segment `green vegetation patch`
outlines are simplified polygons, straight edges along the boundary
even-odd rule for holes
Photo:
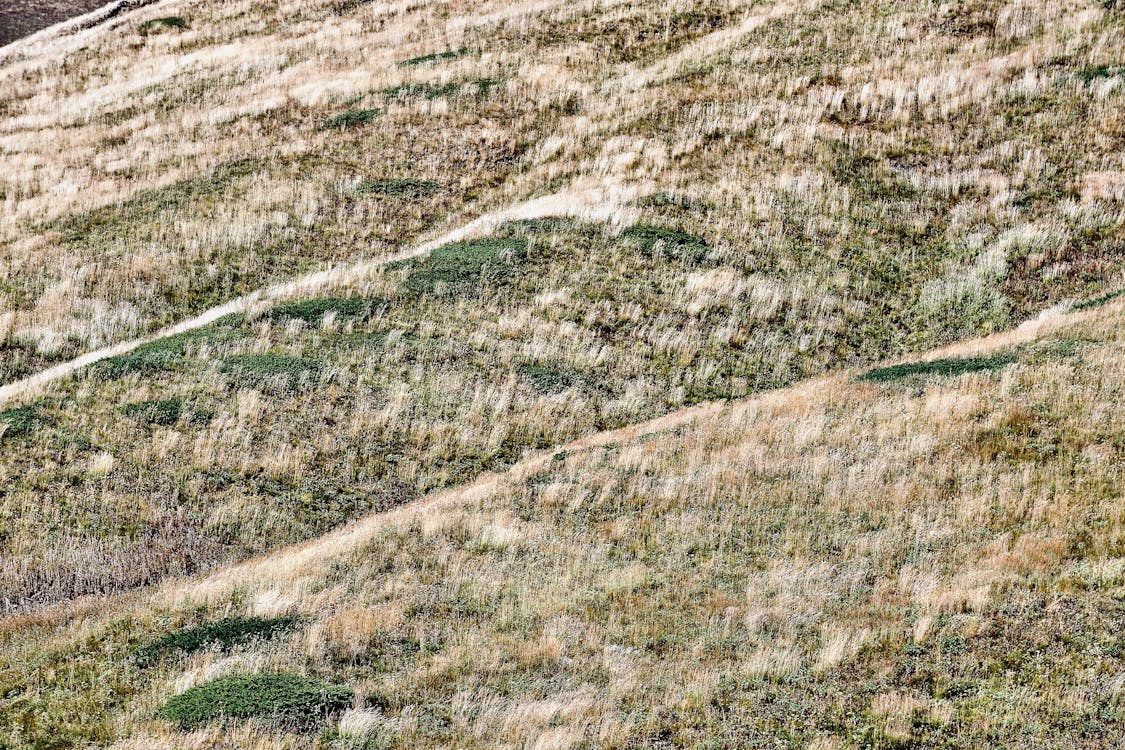
[[[13,437],[29,434],[40,419],[37,407],[33,405],[29,405],[0,411],[0,437]]]
[[[689,262],[698,263],[705,258],[710,248],[706,241],[701,238],[680,230],[638,224],[628,228],[623,232],[622,236],[640,247],[646,254],[653,255],[662,249],[665,254]]]
[[[278,388],[284,390],[301,390],[310,386],[319,377],[321,370],[320,362],[310,359],[269,353],[261,354],[233,355],[224,359],[219,370],[233,386],[253,388]]]
[[[499,281],[509,276],[514,270],[517,263],[525,257],[527,242],[517,238],[504,238],[453,243],[433,250],[427,257],[417,262],[403,283],[404,290],[410,294],[430,292],[442,286],[456,290],[470,288],[482,282]]]
[[[318,324],[325,315],[335,314],[337,320],[342,322],[367,318],[377,309],[385,303],[383,299],[354,297],[356,298],[318,298],[276,306],[265,313],[263,317],[275,321],[296,319],[312,325]]]
[[[1125,65],[1105,65],[1096,67],[1083,69],[1074,75],[1084,83],[1088,84],[1094,81],[1107,78],[1125,75]]]
[[[1092,309],[1101,306],[1125,295],[1125,289],[1106,294],[1096,298],[1080,302],[1073,305],[1072,310],[1077,311]]]
[[[231,617],[176,631],[137,651],[137,657],[142,661],[148,661],[162,653],[169,652],[191,653],[210,647],[216,647],[226,650],[258,640],[265,640],[284,632],[292,630],[300,621],[297,617],[266,618],[256,617]]]
[[[120,411],[126,416],[135,418],[146,423],[161,426],[169,426],[175,424],[179,419],[183,410],[183,400],[179,398],[154,400],[125,404]]]
[[[486,98],[494,88],[500,86],[503,82],[497,79],[480,79],[475,81],[461,82],[450,82],[439,84],[424,82],[413,82],[405,83],[384,89],[379,93],[388,100],[399,101],[406,101],[414,99],[431,100],[445,97],[449,97],[468,92],[474,92],[478,98]]]
[[[704,210],[710,207],[707,203],[699,199],[680,193],[668,191],[664,191],[649,195],[636,201],[637,205],[644,207],[659,208],[673,208],[687,211]]]
[[[146,32],[151,31],[157,31],[165,29],[186,29],[189,25],[185,18],[178,16],[170,16],[148,20],[141,25],[141,30]]]
[[[361,183],[356,189],[358,193],[386,197],[416,199],[433,195],[441,189],[441,185],[431,181],[407,178],[372,181]]]
[[[462,84],[454,82],[442,84],[435,84],[423,82],[404,83],[384,89],[380,92],[386,99],[401,101],[412,99],[423,99],[430,100],[453,95],[460,89]]]
[[[329,684],[294,674],[284,673],[265,673],[250,675],[229,675],[192,688],[170,699],[157,711],[156,717],[176,723],[182,730],[191,730],[219,721],[258,719],[286,729],[305,731],[313,730],[349,706],[354,694],[348,686]]]
[[[59,231],[63,243],[87,247],[99,241],[107,241],[120,237],[123,226],[154,221],[164,212],[186,210],[190,204],[231,199],[245,178],[260,171],[265,163],[261,159],[245,158],[220,166],[210,174],[182,180],[165,187],[140,190],[124,202],[98,208],[76,215],[71,215],[49,223],[44,228]]]
[[[130,353],[108,358],[94,364],[92,370],[96,377],[107,380],[119,378],[131,374],[146,375],[174,369],[188,352],[202,345],[228,342],[246,336],[238,327],[243,317],[239,314],[225,316],[208,326],[172,335],[141,345]]]
[[[468,53],[468,48],[461,48],[456,50],[451,50],[423,55],[408,59],[400,62],[399,65],[404,66],[415,66],[458,58]]]
[[[539,218],[514,220],[504,223],[503,229],[516,233],[529,234],[547,234],[565,231],[571,228],[575,222],[570,217],[560,216],[549,216]]]
[[[936,375],[941,376],[955,376],[969,373],[998,370],[1018,360],[1014,353],[1002,353],[986,357],[945,358],[921,362],[906,363],[887,367],[873,369],[860,376],[860,380],[870,382],[890,382],[908,377]]]
[[[360,109],[352,110],[331,117],[323,123],[322,129],[347,129],[357,127],[371,122],[384,113],[382,109],[373,108],[371,109]]]
[[[572,374],[549,366],[527,364],[518,366],[516,370],[518,375],[528,381],[539,391],[545,393],[557,393],[565,390],[573,385],[577,379]]]

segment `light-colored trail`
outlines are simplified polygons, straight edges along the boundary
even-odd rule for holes
[[[594,221],[610,221],[619,216],[625,203],[642,192],[639,186],[600,185],[582,189],[576,188],[525,201],[484,215],[453,230],[401,252],[377,259],[367,259],[337,266],[253,291],[147,336],[111,345],[48,368],[28,377],[0,386],[0,405],[40,393],[44,387],[98,361],[127,354],[143,345],[168,336],[201,328],[228,314],[249,311],[280,300],[347,285],[390,263],[419,257],[442,245],[483,236],[505,222],[554,216],[566,216]]]

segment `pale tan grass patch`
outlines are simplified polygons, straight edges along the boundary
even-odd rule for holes
[[[872,698],[871,709],[872,713],[881,720],[881,727],[884,734],[890,739],[898,741],[906,741],[912,738],[914,717],[927,709],[927,703],[912,696],[902,693],[882,693]]]

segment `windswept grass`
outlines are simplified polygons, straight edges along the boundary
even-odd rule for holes
[[[319,298],[290,303],[273,307],[262,316],[272,321],[300,320],[311,325],[319,324],[326,316],[331,315],[338,323],[353,321],[369,317],[387,302],[378,298],[354,298]]]
[[[175,631],[137,650],[137,658],[144,664],[166,653],[189,654],[207,648],[219,648],[225,650],[268,639],[291,630],[301,621],[295,617],[264,618],[260,617],[231,617]]]
[[[440,191],[442,186],[438,183],[432,181],[409,178],[398,178],[394,179],[370,181],[361,183],[355,190],[361,194],[396,198],[417,199],[430,196]]]
[[[398,65],[410,67],[422,65],[435,62],[441,62],[458,58],[470,53],[468,48],[460,48],[455,50],[450,50],[426,54],[401,61]]]
[[[371,123],[383,114],[383,110],[376,108],[350,110],[328,118],[320,127],[325,130],[342,129],[350,129]]]

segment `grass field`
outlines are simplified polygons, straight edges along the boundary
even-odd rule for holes
[[[315,747],[329,748],[1114,747],[1122,741],[1122,534],[1121,294],[1125,286],[1125,10],[1099,0],[563,2],[164,1],[41,34],[0,53],[0,748]]]

